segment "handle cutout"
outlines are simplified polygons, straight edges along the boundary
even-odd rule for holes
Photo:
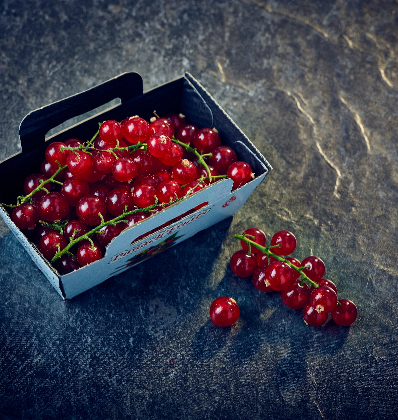
[[[57,135],[64,131],[68,130],[72,127],[85,121],[95,116],[99,115],[116,107],[121,104],[121,98],[116,98],[100,106],[82,114],[75,117],[71,118],[51,129],[45,136],[46,141],[52,137]]]

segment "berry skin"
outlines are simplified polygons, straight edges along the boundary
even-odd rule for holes
[[[165,118],[167,118],[169,120],[174,128],[174,131],[178,130],[177,129],[186,125],[185,116],[182,114],[170,113],[165,116]]]
[[[335,291],[337,295],[338,291],[337,290],[337,286],[330,280],[322,278],[322,279],[317,282],[319,286],[325,286],[329,287]]]
[[[80,268],[80,266],[77,261],[75,256],[64,254],[59,259],[55,261],[54,266],[59,272],[61,274],[66,274]]]
[[[257,267],[256,258],[254,254],[248,254],[247,251],[241,250],[237,250],[232,256],[230,260],[230,266],[232,270],[237,276],[242,277],[248,277],[252,275]]]
[[[98,242],[101,246],[105,247],[110,243],[112,239],[120,234],[123,229],[122,228],[121,223],[119,223],[115,225],[107,225],[100,229],[96,234],[96,238]]]
[[[338,325],[343,326],[349,326],[356,320],[357,316],[357,308],[355,304],[351,301],[347,299],[340,299],[338,303],[332,312],[331,311],[332,318]]]
[[[74,176],[78,177],[90,173],[93,166],[93,160],[91,156],[87,153],[81,150],[77,150],[69,154],[67,158],[67,163],[69,170]]]
[[[285,289],[291,285],[294,281],[291,271],[292,270],[287,264],[280,261],[275,261],[266,267],[265,272],[266,279],[274,290],[281,291]]]
[[[240,310],[238,305],[234,299],[225,296],[221,296],[214,300],[211,305],[209,312],[211,320],[215,326],[226,327],[233,325],[238,319],[240,315]]]
[[[60,166],[66,166],[67,152],[65,151],[61,151],[61,148],[66,146],[64,143],[60,142],[55,142],[47,146],[45,153],[45,159],[52,164],[57,166],[59,162]]]
[[[212,151],[212,155],[210,158],[209,163],[217,170],[219,174],[226,174],[228,169],[230,165],[238,160],[236,152],[231,148],[227,146],[219,146]]]
[[[112,173],[115,179],[120,182],[125,182],[129,181],[134,178],[137,174],[137,167],[133,160],[129,158],[120,158],[113,163],[112,169]]]
[[[265,246],[266,242],[266,237],[265,233],[261,230],[257,228],[247,228],[243,233],[243,235],[248,235],[247,238],[258,244],[262,246]],[[243,250],[247,251],[249,250],[249,246],[248,245],[245,241],[241,240],[240,242]],[[254,254],[261,254],[261,251],[257,248],[253,246],[251,246],[251,252]]]
[[[37,211],[39,220],[43,220],[48,222],[52,222],[64,219],[68,215],[69,211],[69,205],[65,197],[61,193],[53,192],[42,197],[39,202],[37,207]]]
[[[266,267],[259,267],[257,268],[256,268],[253,274],[252,279],[253,285],[259,290],[263,292],[268,293],[274,291],[274,290],[270,285],[269,281],[266,279],[265,272]]]
[[[47,178],[47,177],[41,174],[31,174],[26,178],[24,182],[24,187],[23,185],[25,195],[29,194],[34,190],[43,182],[48,179]],[[38,198],[43,196],[48,193],[43,189],[36,191],[33,196]],[[44,188],[49,189],[47,190],[51,189],[51,185],[52,184],[48,183],[44,185]]]
[[[179,184],[174,180],[170,180],[162,183],[157,187],[156,191],[156,195],[160,203],[169,203],[181,197],[182,195],[181,185]]]
[[[216,129],[204,128],[198,130],[193,141],[194,148],[196,148],[200,153],[204,154],[212,152],[217,147],[221,146],[221,142],[220,138]]]
[[[295,258],[291,257],[287,256],[289,257],[285,257],[285,259],[289,261],[290,263],[296,267],[301,267],[301,262]],[[300,272],[296,270],[291,268],[291,272],[292,276],[295,280],[299,278],[301,274],[300,273]]]
[[[88,230],[85,224],[78,220],[70,220],[65,226],[63,230],[63,234],[68,243],[73,239],[76,239],[88,232]]]
[[[309,303],[311,293],[311,289],[305,284],[301,285],[301,283],[299,280],[295,280],[295,282],[289,287],[285,289],[281,292],[281,299],[285,305],[292,309],[301,309]]]
[[[116,217],[122,214],[125,210],[129,211],[134,209],[134,204],[132,195],[131,190],[127,187],[123,186],[119,186],[109,192],[107,196],[106,203],[107,209],[110,214]]]
[[[102,258],[102,252],[98,245],[96,245],[92,246],[91,243],[85,243],[79,247],[76,253],[77,262],[78,262],[80,266],[84,266]]]
[[[12,220],[19,229],[34,229],[35,225],[38,220],[37,213],[35,209],[31,203],[25,203],[20,205],[13,209],[12,216]]]
[[[158,158],[162,158],[168,151],[171,147],[172,143],[169,137],[161,133],[155,133],[149,137],[147,145],[148,149],[148,152],[153,156]]]
[[[173,166],[180,162],[182,159],[184,152],[183,148],[178,144],[174,143],[172,143],[170,147],[164,154],[161,158],[161,160],[164,164],[169,166]]]
[[[64,181],[60,191],[67,201],[70,206],[75,206],[80,199],[90,193],[90,187],[87,181],[83,180],[83,179],[75,177]]]
[[[120,123],[114,120],[108,120],[101,124],[99,132],[100,137],[104,142],[108,144],[108,147],[116,147],[117,143],[117,140],[121,140],[123,135],[122,130]]]
[[[138,142],[145,143],[149,135],[149,123],[144,119],[138,116],[134,116],[129,118],[124,122],[123,127],[123,134],[127,141],[132,144],[137,144]]]
[[[273,236],[271,240],[271,246],[279,245],[280,247],[272,248],[272,252],[278,255],[285,256],[292,254],[295,250],[297,245],[297,240],[293,233],[286,230],[277,231]]]
[[[194,139],[198,130],[199,129],[195,126],[190,124],[184,126],[177,129],[176,132],[175,137],[182,142],[188,144],[192,147],[194,147],[193,142]]]
[[[304,269],[303,268],[303,273],[307,275],[310,279],[316,282],[322,278],[325,273],[325,265],[321,259],[315,256],[309,256],[304,259],[301,263],[302,268],[303,267],[308,267]]]
[[[308,304],[303,308],[302,313],[304,320],[308,325],[316,327],[322,326],[327,320],[328,318],[328,313],[323,311],[324,312],[319,312],[310,304]]]
[[[151,206],[155,204],[156,200],[156,190],[153,186],[147,185],[144,184],[137,187],[134,187],[132,195],[133,197],[134,204],[141,208],[143,208]]]
[[[183,185],[187,184],[196,179],[198,175],[198,171],[194,163],[187,159],[182,159],[177,165],[173,166],[172,171],[172,176],[179,184]]]
[[[335,291],[329,287],[325,286],[321,286],[314,289],[311,294],[310,299],[310,304],[314,307],[317,312],[331,312],[335,307],[337,303],[337,295]]]
[[[85,224],[89,226],[93,226],[98,225],[102,222],[100,214],[102,215],[102,218],[105,218],[107,212],[107,208],[105,203],[98,197],[93,195],[88,195],[88,196],[81,198],[77,204],[76,209],[76,213],[80,221]]]
[[[56,253],[60,251],[66,247],[67,243],[64,237],[59,233],[54,231],[50,231],[42,236],[39,242],[38,247],[41,252],[44,256],[46,258],[50,260],[54,257]]]
[[[152,121],[149,125],[149,131],[150,135],[158,133],[164,134],[170,138],[174,135],[174,127],[170,121],[166,118],[159,118]]]
[[[239,188],[251,180],[253,176],[252,170],[249,164],[245,162],[241,161],[237,161],[230,165],[227,171],[227,177],[233,180],[233,190]]]

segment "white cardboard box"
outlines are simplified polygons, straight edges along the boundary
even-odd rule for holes
[[[0,163],[0,174],[7,174],[7,178],[17,180],[11,185],[2,187],[0,199],[1,203],[12,203],[19,194],[23,181],[30,173],[37,172],[48,142],[65,140],[72,137],[84,139],[91,138],[98,126],[98,122],[108,119],[121,120],[132,115],[139,115],[148,119],[154,110],[160,115],[165,115],[169,112],[182,112],[189,122],[200,127],[216,127],[224,144],[231,146],[238,154],[239,159],[246,161],[252,166],[255,178],[239,189],[232,191],[232,180],[224,179],[215,183],[124,231],[109,244],[103,258],[66,275],[60,275],[48,262],[12,221],[8,212],[4,206],[0,205],[0,213],[9,227],[14,233],[47,278],[64,299],[70,299],[168,248],[192,236],[196,233],[234,214],[245,202],[254,189],[260,184],[271,169],[268,162],[214,100],[192,76],[188,74],[181,78],[165,84],[146,93],[142,92],[142,78],[136,73],[125,73],[96,87],[35,111],[27,115],[21,124],[20,133],[22,152]],[[117,97],[122,98],[119,105],[94,116],[50,138],[45,143],[45,135],[51,129],[67,120],[104,104]]]

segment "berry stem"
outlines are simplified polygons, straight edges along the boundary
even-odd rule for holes
[[[269,257],[273,257],[278,260],[287,264],[291,268],[299,272],[303,276],[303,281],[307,283],[316,288],[318,287],[318,284],[310,279],[303,271],[304,267],[297,267],[290,262],[286,259],[278,255],[269,250],[280,246],[279,244],[277,245],[269,246],[265,247],[256,243],[247,237],[248,236],[236,234],[235,237],[237,239],[242,240],[247,243],[249,247],[253,246],[258,249],[264,254],[265,254]]]
[[[171,139],[174,143],[178,144],[183,147],[188,151],[194,153],[195,155],[198,159],[198,163],[204,166],[209,176],[209,179],[212,180],[216,176],[212,176],[209,168],[207,164],[204,159],[204,157],[210,157],[213,155],[210,153],[204,154],[200,154],[197,150],[196,148],[192,148],[190,145],[180,141],[174,137]]]
[[[55,254],[51,261],[53,263],[66,253],[77,243],[83,240],[87,240],[92,241],[89,237],[97,232],[104,227],[108,225],[114,225],[123,222],[125,217],[132,214],[139,212],[152,212],[154,208],[160,206],[165,207],[178,201],[182,200],[184,198],[179,198],[169,203],[158,203],[158,200],[152,205],[145,208],[140,208],[125,212],[118,216],[112,219],[105,222],[102,218],[102,223],[98,225],[88,232],[76,238],[71,239],[67,246],[60,251]]]

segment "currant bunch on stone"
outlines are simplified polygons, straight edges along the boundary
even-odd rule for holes
[[[281,292],[281,297],[284,304],[290,308],[301,310],[304,321],[310,326],[323,326],[330,317],[340,326],[349,326],[357,319],[357,307],[353,302],[347,299],[339,299],[336,284],[324,277],[326,271],[324,262],[318,256],[307,256],[301,262],[290,255],[296,250],[297,242],[296,238],[292,232],[285,230],[278,231],[272,236],[270,246],[266,246],[266,234],[258,228],[249,228],[240,235],[234,235],[240,241],[241,249],[236,251],[230,259],[230,266],[235,275],[242,277],[251,277],[254,286],[262,292],[267,293],[277,291]]]

